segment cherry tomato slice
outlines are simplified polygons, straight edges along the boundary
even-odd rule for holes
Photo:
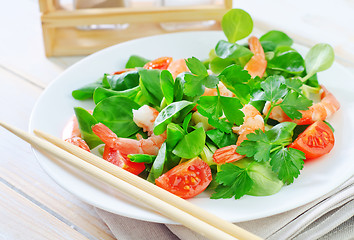
[[[304,152],[307,159],[311,159],[319,157],[330,152],[334,145],[335,140],[334,135],[331,129],[327,124],[320,120],[314,123],[307,128],[306,128],[304,132],[300,134],[297,139],[288,147],[297,149]]]
[[[79,137],[70,137],[72,138],[65,139],[65,141],[81,148],[86,151],[90,152],[90,149],[86,142],[81,138]]]
[[[145,64],[143,68],[148,69],[155,69],[166,70],[172,61],[173,59],[170,57],[160,57]]]
[[[140,174],[145,168],[145,164],[143,163],[139,163],[131,162],[128,158],[127,156],[122,155],[119,151],[109,147],[110,146],[106,145],[104,151],[103,155],[103,159],[104,159],[117,166],[136,175]]]
[[[156,185],[182,198],[190,198],[195,196],[199,194],[206,189],[206,188],[210,183],[212,179],[211,169],[204,161],[199,158],[195,158],[188,161],[178,165],[155,180]]]

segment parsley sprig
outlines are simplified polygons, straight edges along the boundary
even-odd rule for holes
[[[213,126],[224,132],[231,133],[233,124],[241,125],[243,122],[244,113],[240,110],[243,106],[238,98],[221,96],[217,86],[217,90],[218,96],[201,96],[197,103],[198,103],[197,108],[200,114],[208,118],[208,123]]]
[[[253,157],[255,161],[260,162],[265,161],[269,161],[273,171],[277,174],[279,179],[286,183],[291,184],[300,173],[300,171],[303,167],[305,157],[304,153],[296,149],[286,148],[292,141],[293,131],[296,126],[296,123],[285,122],[276,125],[271,129],[265,132],[265,133],[260,130],[256,130],[256,132],[247,135],[248,140],[243,141],[236,151],[238,153],[249,157]]]
[[[285,80],[284,76],[278,75],[273,75],[268,77],[265,81],[261,83],[261,95],[258,91],[258,100],[264,100],[270,102],[270,108],[265,118],[266,123],[270,114],[274,107],[279,106],[285,113],[288,116],[292,119],[299,119],[303,116],[299,110],[306,110],[312,105],[312,101],[305,97],[301,92],[302,84],[300,80]]]
[[[213,75],[209,75],[207,69],[202,62],[198,59],[194,57],[190,58],[189,57],[186,61],[187,66],[191,73],[189,73],[185,74],[184,79],[185,80],[184,87],[184,94],[191,97],[201,96],[204,92],[205,91],[205,87],[210,88],[215,88],[219,82],[219,80],[217,76]]]
[[[245,168],[241,168],[237,166],[230,163],[227,163],[220,166],[221,171],[217,175],[215,179],[219,184],[216,188],[214,193],[211,197],[212,199],[227,198],[235,197],[236,200],[240,198],[249,192],[254,183],[249,174],[250,169],[250,165]]]
[[[305,155],[301,151],[287,147],[292,141],[293,131],[296,126],[296,123],[286,122],[275,125],[272,129],[265,132],[258,130],[247,135],[247,140],[244,140],[239,147],[237,147],[236,152],[254,160],[248,165],[243,167],[241,166],[236,166],[231,163],[227,163],[220,166],[220,171],[217,173],[216,180],[219,184],[212,196],[213,199],[222,198],[230,198],[234,196],[237,199],[248,193],[254,184],[252,177],[253,165],[257,163],[264,164],[270,164],[272,174],[273,174],[284,183],[289,184],[293,182],[295,178],[297,178],[304,164]]]

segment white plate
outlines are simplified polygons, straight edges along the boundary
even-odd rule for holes
[[[275,195],[263,197],[244,196],[239,200],[229,199],[211,200],[205,192],[189,201],[231,222],[236,222],[256,219],[284,212],[296,208],[324,195],[340,185],[354,173],[353,163],[354,105],[353,77],[345,68],[335,63],[331,69],[320,74],[320,82],[336,95],[342,104],[342,108],[330,121],[335,129],[336,144],[331,153],[315,161],[306,163],[299,177],[293,184],[284,187]],[[96,80],[105,73],[110,73],[123,68],[130,55],[135,54],[151,59],[163,56],[172,56],[176,59],[195,56],[201,59],[207,58],[209,52],[215,45],[219,39],[224,39],[222,32],[187,32],[181,33],[161,35],[134,40],[113,46],[89,56],[71,67],[58,77],[43,93],[39,99],[32,113],[29,130],[39,129],[59,137],[63,128],[68,119],[73,115],[73,106],[80,106],[92,110],[93,104],[88,101],[76,101],[71,96],[71,91]],[[164,223],[174,223],[145,206],[124,197],[116,190],[59,162],[50,160],[35,150],[35,154],[42,168],[60,185],[68,191],[86,202],[104,210],[124,216],[148,221]],[[295,44],[295,48],[304,53],[307,49]]]

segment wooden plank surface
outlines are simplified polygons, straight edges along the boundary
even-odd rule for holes
[[[18,191],[19,195],[29,197],[39,205],[68,225],[73,226],[77,229],[72,231],[80,232],[84,236],[88,236],[98,239],[113,239],[110,232],[103,222],[98,217],[93,207],[84,203],[62,189],[48,177],[38,164],[28,144],[2,129],[0,129],[0,151],[2,155],[0,159],[0,171],[1,181],[6,182],[8,187],[12,187]],[[36,100],[42,91],[42,88],[19,77],[5,70],[0,67],[0,82],[2,86],[0,89],[0,102],[8,102],[2,108],[0,116],[2,120],[9,122],[23,129],[27,129],[30,113]],[[5,227],[0,223],[0,233],[2,227]],[[11,236],[12,232],[8,232]]]
[[[34,239],[33,237],[38,240],[45,239],[72,239],[83,240],[88,238],[76,231],[66,224],[56,218],[13,190],[3,183],[0,183],[0,233],[1,231],[0,237],[3,239]]]

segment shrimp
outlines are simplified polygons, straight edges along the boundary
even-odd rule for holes
[[[269,118],[276,120],[280,122],[293,122],[299,125],[308,125],[313,123],[319,120],[325,120],[339,110],[340,104],[333,94],[328,91],[322,84],[321,87],[322,90],[320,102],[314,104],[307,110],[299,110],[302,114],[302,119],[292,119],[286,115],[284,111],[278,106],[274,107],[270,113]],[[270,102],[267,102],[262,112],[266,115],[268,114],[270,107]]]
[[[267,66],[267,62],[265,58],[265,54],[261,44],[258,38],[254,36],[251,36],[248,41],[250,49],[254,54],[247,64],[245,65],[244,70],[247,70],[251,76],[253,78],[257,76],[261,78],[263,77],[265,71]]]
[[[116,134],[103,124],[99,123],[92,127],[93,132],[109,147],[119,151],[122,155],[135,154],[142,154],[157,155],[158,152],[161,146],[166,139],[166,133],[159,135],[153,135],[153,124],[158,114],[158,111],[146,105],[133,112],[133,121],[139,126],[144,128],[142,129],[151,135],[147,139],[143,139],[140,135],[137,136],[139,140],[124,138],[118,138]]]
[[[78,121],[76,116],[74,114],[66,124],[64,127],[62,134],[62,139],[85,150],[90,152],[90,149],[86,142],[82,138],[81,133],[79,127]],[[90,112],[92,115],[92,110],[87,111]]]
[[[233,92],[232,92],[228,89],[227,88],[222,82],[219,82],[218,86],[219,90],[221,96],[229,97],[233,97],[235,96]],[[215,88],[206,88],[204,93],[203,96],[217,96],[217,89]]]
[[[168,67],[167,70],[169,70],[172,75],[174,79],[181,73],[185,72],[189,72],[189,70],[186,64],[185,59],[179,59],[171,62]]]
[[[233,131],[239,134],[238,140],[235,145],[226,146],[215,151],[213,158],[214,162],[218,164],[233,162],[241,159],[246,156],[236,153],[237,147],[245,140],[247,139],[247,134],[256,132],[254,130],[260,129],[264,132],[264,121],[262,116],[256,108],[249,104],[247,104],[242,108],[242,112],[245,114],[244,118],[244,122],[241,126],[233,128]]]

